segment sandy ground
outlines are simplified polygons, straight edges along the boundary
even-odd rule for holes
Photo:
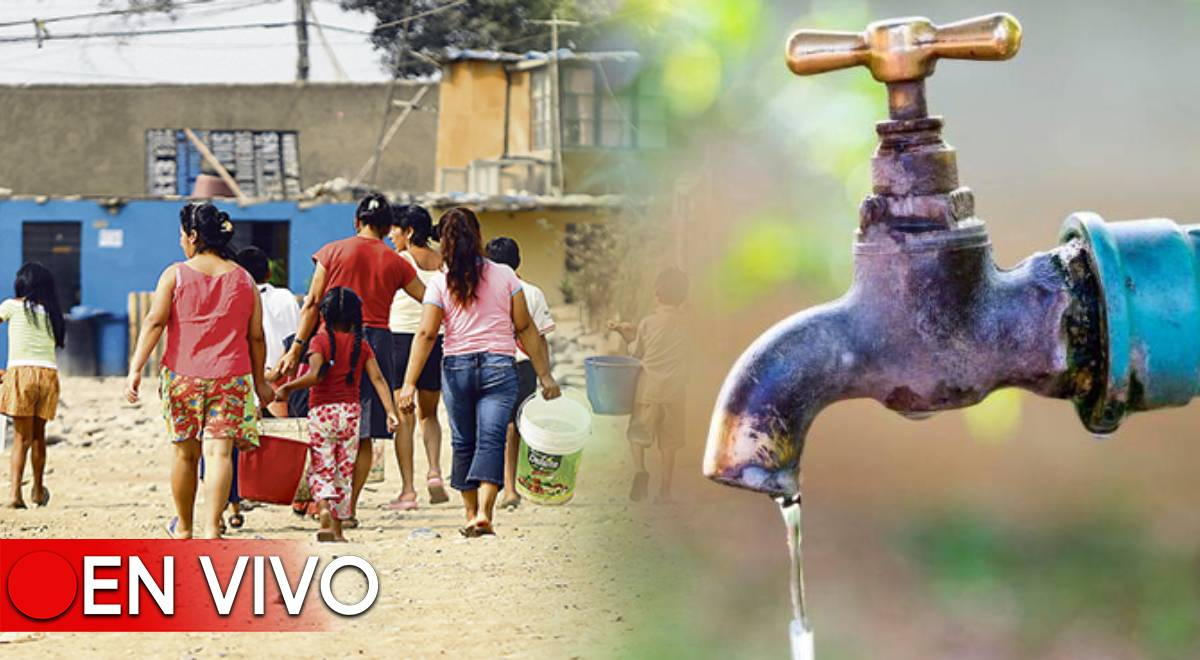
[[[540,507],[527,502],[516,511],[497,513],[497,538],[467,541],[457,533],[462,514],[456,493],[449,504],[429,506],[424,491],[419,511],[399,513],[378,508],[399,492],[399,473],[389,446],[385,482],[368,485],[358,514],[363,526],[349,534],[353,544],[336,549],[365,556],[379,573],[382,588],[376,606],[338,632],[277,634],[52,634],[0,643],[4,657],[103,657],[139,655],[158,657],[315,657],[341,655],[425,657],[596,657],[629,655],[624,645],[637,619],[628,610],[638,598],[618,576],[628,550],[617,539],[640,516],[626,499],[628,466],[621,418],[598,418],[596,432],[581,469],[576,498],[564,507]],[[79,537],[158,538],[173,510],[167,478],[172,449],[165,438],[153,379],[144,384],[143,403],[130,407],[120,398],[122,380],[68,378],[63,381],[63,403],[59,418],[49,426],[48,485],[54,494],[50,507],[22,511],[0,510],[0,538]],[[247,513],[245,526],[230,537],[310,539],[316,524],[297,518],[286,507],[264,506]],[[417,474],[425,474],[424,454],[418,449]],[[449,465],[448,428],[442,464]],[[6,454],[2,483],[9,479]],[[319,549],[327,558],[329,545]]]

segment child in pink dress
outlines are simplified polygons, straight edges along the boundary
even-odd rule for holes
[[[384,378],[370,345],[363,338],[362,302],[349,288],[337,287],[329,291],[322,300],[319,309],[325,331],[316,333],[307,349],[309,369],[307,374],[289,382],[278,391],[277,400],[285,401],[293,391],[309,388],[308,428],[310,444],[309,488],[319,507],[320,530],[316,540],[345,542],[342,523],[351,517],[352,482],[359,443],[359,427],[361,419],[360,384],[364,370],[386,408],[389,433],[395,430],[398,420],[389,385]]]

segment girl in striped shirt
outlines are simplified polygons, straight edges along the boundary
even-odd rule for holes
[[[0,323],[8,322],[9,353],[6,371],[0,384],[0,413],[12,418],[14,430],[14,443],[11,456],[11,487],[8,507],[20,509],[26,508],[21,487],[27,456],[32,458],[32,502],[38,506],[46,506],[50,499],[50,492],[43,482],[46,458],[45,424],[56,416],[59,394],[59,384],[56,362],[56,348],[64,347],[65,321],[59,305],[54,278],[50,271],[39,263],[26,263],[17,273],[14,285],[15,297],[0,302]]]

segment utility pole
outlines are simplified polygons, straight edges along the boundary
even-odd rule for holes
[[[559,49],[558,30],[560,26],[569,27],[576,27],[581,24],[575,21],[559,20],[555,12],[548,21],[532,21],[533,23],[551,26],[552,50],[550,61],[551,91],[552,137],[552,152],[556,174],[555,178],[558,194],[565,194],[564,172],[562,154],[561,102],[560,95]]]
[[[309,77],[309,56],[308,21],[307,10],[308,0],[295,0],[296,6],[296,25],[298,54],[296,76],[296,81],[307,81]]]

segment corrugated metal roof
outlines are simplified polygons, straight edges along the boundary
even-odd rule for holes
[[[513,53],[504,51],[448,48],[440,59],[445,62],[468,61],[487,61],[511,63],[526,62],[549,61],[553,53],[542,51],[528,51],[524,53]],[[634,61],[640,58],[640,54],[634,51],[612,51],[576,52],[570,49],[559,49],[558,54],[559,61],[592,61],[596,62],[611,61]]]

